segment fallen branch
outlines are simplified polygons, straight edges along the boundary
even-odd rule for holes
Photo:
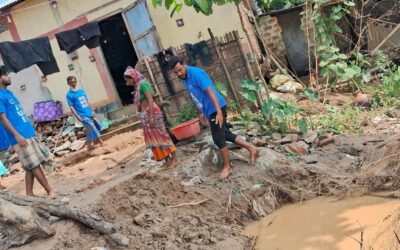
[[[210,199],[205,199],[197,202],[187,203],[183,203],[178,205],[172,206],[167,206],[170,208],[175,208],[183,206],[199,205],[203,203],[204,203]]]
[[[400,239],[398,235],[394,230],[393,233],[394,233],[398,244],[400,245]]]
[[[0,198],[19,206],[28,206],[32,207],[36,210],[38,214],[47,214],[54,216],[66,219],[72,219],[81,223],[103,234],[108,236],[120,246],[129,246],[129,239],[126,237],[117,233],[114,225],[106,221],[99,217],[84,210],[78,208],[74,208],[67,206],[67,203],[58,201],[50,200],[45,199],[36,197],[29,197],[11,194],[6,192],[0,192]]]

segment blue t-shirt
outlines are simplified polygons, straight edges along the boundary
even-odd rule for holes
[[[194,102],[197,106],[208,119],[211,115],[216,112],[216,108],[212,102],[211,98],[209,96],[206,91],[206,89],[211,88],[213,89],[218,100],[220,107],[222,108],[226,106],[226,103],[223,97],[215,87],[212,81],[208,75],[203,69],[191,66],[187,66],[187,79],[182,81],[183,82],[191,96]]]
[[[35,131],[31,123],[25,114],[18,100],[11,91],[2,89],[0,89],[0,114],[4,113],[9,121],[15,129],[20,135],[26,139],[31,138],[35,136]],[[18,143],[15,138],[5,127],[0,121],[0,150],[3,150]]]
[[[68,105],[73,107],[76,111],[79,116],[83,118],[84,117],[92,117],[93,115],[92,109],[89,105],[88,99],[84,90],[80,89],[75,92],[73,90],[69,90],[69,91],[66,96]]]

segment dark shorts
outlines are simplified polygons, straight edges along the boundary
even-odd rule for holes
[[[217,148],[221,149],[227,146],[227,141],[234,143],[237,137],[237,135],[233,134],[230,130],[227,125],[227,112],[225,107],[222,109],[224,120],[222,128],[217,124],[216,123],[216,117],[217,113],[216,112],[209,116],[209,122],[211,130],[212,137],[214,141],[214,143],[219,147]]]

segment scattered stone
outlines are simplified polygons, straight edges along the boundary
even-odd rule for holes
[[[60,146],[55,149],[54,152],[56,153],[60,151],[68,150],[70,147],[72,143],[69,141],[66,142]]]
[[[70,150],[73,151],[77,151],[83,148],[86,142],[85,140],[77,140],[73,142],[70,146]]]
[[[63,202],[69,202],[70,200],[71,199],[67,197],[64,197],[60,200]]]
[[[293,140],[292,136],[288,135],[283,138],[279,140],[273,141],[271,142],[276,145],[279,144],[285,144],[292,143],[293,141]]]
[[[319,146],[322,147],[323,147],[332,143],[334,143],[335,140],[333,136],[331,135],[328,136],[328,137],[324,139],[319,141]]]
[[[272,139],[276,141],[282,139],[282,137],[280,133],[272,133]]]
[[[297,155],[301,156],[306,154],[306,150],[307,150],[301,143],[295,142],[297,143],[292,143],[288,145],[285,145],[285,151],[289,153],[297,154]]]
[[[109,166],[108,165],[107,170],[111,170],[115,167],[112,166]]]
[[[312,131],[308,131],[304,136],[304,141],[310,144],[311,144],[318,138],[318,134],[316,132]]]
[[[317,157],[314,155],[307,155],[301,158],[306,162],[304,163],[310,164],[314,164],[318,163]]]
[[[63,156],[71,152],[68,150],[61,150],[63,151],[58,151],[54,153],[55,155],[61,157],[59,156]]]
[[[79,167],[78,169],[79,171],[83,171],[85,169],[83,167]]]
[[[257,146],[258,147],[263,147],[267,145],[267,141],[263,139],[256,138],[253,142],[253,144]]]
[[[121,169],[125,169],[126,166],[125,165],[121,165],[120,167]]]
[[[194,177],[187,182],[182,182],[180,183],[184,186],[193,186],[197,184],[201,184],[202,182],[201,178],[199,177],[201,176],[196,176]]]
[[[147,218],[146,220],[146,217],[149,216],[145,213],[141,213],[135,217],[134,220],[135,224],[136,224],[142,227],[145,226]]]

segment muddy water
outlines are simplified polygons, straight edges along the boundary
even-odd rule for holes
[[[251,235],[258,236],[256,245],[256,249],[269,250],[300,250],[345,250],[360,249],[359,243],[349,237],[350,236],[358,240],[361,238],[361,233],[360,225],[364,226],[364,239],[365,245],[379,233],[380,225],[385,218],[400,206],[400,200],[383,198],[372,196],[364,196],[364,197],[342,200],[338,200],[334,198],[319,198],[303,203],[286,206],[258,222],[251,224],[246,228],[245,233]]]

